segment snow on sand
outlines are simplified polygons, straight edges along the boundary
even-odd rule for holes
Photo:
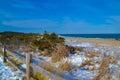
[[[18,71],[13,71],[13,69],[12,68],[5,65],[2,60],[2,57],[0,55],[0,80],[22,80],[23,75],[22,77],[21,73],[20,75]]]

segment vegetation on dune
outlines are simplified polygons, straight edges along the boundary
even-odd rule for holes
[[[60,61],[60,59],[68,56],[68,52],[67,47],[63,44],[64,40],[64,38],[58,36],[57,34],[53,33],[49,33],[45,32],[44,34],[26,33],[10,32],[2,32],[4,33],[0,33],[0,41],[3,45],[4,43],[8,46],[6,47],[9,48],[13,50],[18,50],[18,49],[22,51],[22,52],[28,50],[28,51],[32,51],[39,50],[41,54],[41,55],[48,56],[52,56],[52,60],[53,62]],[[41,53],[44,52],[44,54]]]
[[[68,71],[69,73],[72,69],[71,63],[69,62],[64,62],[66,63],[62,63],[59,65],[59,69],[63,72],[64,71]]]
[[[41,73],[37,72],[39,73],[36,73],[34,77],[35,77],[36,80],[49,80],[46,76]]]
[[[34,76],[33,74],[34,79],[35,80],[48,80],[50,79],[41,73],[37,72],[37,74],[36,72]],[[27,77],[25,75],[22,80],[27,80]],[[29,79],[32,80],[33,80],[33,79]]]
[[[93,52],[89,53],[86,53],[85,56],[89,58],[91,58],[98,57],[100,53],[98,52]]]
[[[8,46],[7,47],[14,49],[16,49],[22,46],[24,50],[26,47],[26,46],[30,48],[35,48],[33,49],[38,48],[40,50],[45,51],[43,50],[48,49],[52,50],[52,49],[57,43],[61,43],[64,42],[64,38],[60,37],[56,34],[54,33],[50,33],[50,34],[46,32],[43,34],[28,33],[24,33],[12,32],[2,32],[4,33],[0,33],[0,41],[3,45],[4,43]]]
[[[19,66],[21,66],[23,63],[18,60],[14,58],[11,58],[11,61],[15,64]]]
[[[60,37],[56,34],[54,33],[50,33],[50,34],[46,32],[43,34],[24,33],[4,32],[6,33],[0,33],[0,43],[4,44],[5,43],[7,44],[7,48],[13,49],[23,49],[20,51],[26,52],[24,51],[37,52],[41,52],[37,54],[39,56],[48,56],[50,57],[50,61],[43,58],[39,58],[40,59],[42,60],[43,59],[43,62],[41,61],[39,65],[39,66],[52,73],[55,73],[61,76],[63,76],[63,71],[68,71],[69,73],[80,68],[80,69],[84,69],[88,71],[92,71],[96,73],[93,79],[94,80],[109,80],[113,78],[114,76],[118,76],[119,78],[119,68],[118,66],[118,70],[114,70],[117,69],[117,65],[120,66],[119,60],[120,60],[119,50],[118,52],[117,49],[108,47],[104,47],[97,45],[98,44],[103,44],[103,41],[105,44],[109,43],[114,44],[114,40],[110,40],[108,43],[108,40],[106,39],[100,40],[84,39],[86,40],[80,39],[81,41],[79,42],[93,42],[98,43],[94,45],[94,47],[78,47],[68,46],[64,44],[64,38]],[[80,61],[81,64],[75,65],[72,64],[72,60],[67,59],[66,57],[69,57],[69,53],[71,53],[78,57],[78,56],[82,57],[83,55],[83,60],[81,57],[82,62]],[[36,80],[49,80],[46,76],[41,73],[34,73],[33,75]],[[15,64],[19,66],[23,64],[18,60],[14,58],[13,57],[10,53],[7,52],[7,57],[9,57],[11,61]],[[12,66],[10,63],[7,63],[7,65]],[[16,44],[17,45],[21,46],[16,48]],[[0,53],[2,53],[2,49],[0,49]],[[117,43],[115,43],[115,46],[117,46]],[[25,76],[23,80],[26,80]],[[109,51],[110,49],[114,49],[113,50]],[[113,52],[115,53],[113,56]],[[33,54],[35,57],[36,55],[35,53],[35,55]],[[79,53],[82,52],[84,53]],[[84,57],[85,55],[85,59]],[[77,39],[76,40],[77,42]],[[113,42],[110,42],[111,41]],[[9,45],[11,46],[8,46]]]
[[[31,52],[35,50],[35,51],[39,51],[40,53],[40,55],[49,56],[51,57],[52,61],[53,62],[57,62],[64,58],[69,56],[69,52],[66,45],[64,43],[64,38],[60,37],[56,34],[54,33],[50,33],[50,34],[46,32],[43,34],[38,34],[28,33],[24,33],[8,32],[3,32],[5,33],[0,33],[0,43],[4,44],[5,43],[7,47],[8,48],[14,50],[18,50],[22,48],[22,50],[20,50],[25,52],[26,50],[30,50]],[[40,66],[44,68],[44,69],[48,71],[53,72],[55,71],[55,67],[53,66],[48,62],[45,62],[39,65]],[[65,70],[70,71],[70,64],[68,63],[64,63],[66,64],[61,64],[59,68],[59,70],[60,74],[61,73],[63,72],[60,72],[61,71]],[[48,80],[48,78],[42,74],[41,73],[37,73],[33,76],[37,79],[35,80]],[[18,60],[14,58],[8,53],[7,56],[11,58],[9,59],[15,64],[19,66],[22,64],[22,63],[18,61]],[[8,65],[10,65],[9,63]]]
[[[33,39],[35,39],[35,38],[38,34],[29,33],[25,33],[11,32],[2,32],[4,33],[0,33],[0,41],[2,44],[6,44],[7,46],[7,48],[16,49],[17,49],[21,46],[31,45],[30,44]]]
[[[52,47],[54,47],[57,43],[61,43],[64,42],[64,38],[60,37],[54,33],[48,34],[49,33],[44,33],[43,36],[42,36],[36,40],[33,41],[32,44],[37,47],[38,47],[39,50],[52,49]]]
[[[2,54],[2,49],[0,47],[0,54]]]
[[[38,65],[48,71],[53,72],[55,71],[55,67],[51,64],[48,62],[42,62]]]
[[[52,62],[57,62],[64,58],[69,56],[69,53],[67,47],[63,44],[57,44],[57,46],[54,50],[52,54]]]

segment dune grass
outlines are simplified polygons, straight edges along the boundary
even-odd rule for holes
[[[98,57],[100,53],[98,52],[93,52],[89,53],[86,53],[85,56],[89,58],[91,58]]]
[[[57,47],[58,48],[53,51],[51,59],[52,59],[52,62],[57,62],[64,58],[69,56],[67,48],[64,44],[58,44]]]
[[[0,54],[2,54],[2,49],[0,47]]]
[[[35,74],[35,79],[38,80],[49,80],[46,76],[41,73],[40,74],[39,72]]]
[[[66,63],[61,63],[58,68],[63,72],[64,71],[68,71],[69,73],[72,69],[70,62],[64,62]]]
[[[54,72],[54,66],[52,65],[48,62],[42,62],[38,65],[48,71],[53,72]]]

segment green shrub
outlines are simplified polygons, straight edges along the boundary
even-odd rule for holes
[[[39,50],[43,50],[48,49],[53,45],[49,44],[51,43],[47,41],[40,41],[39,44]]]

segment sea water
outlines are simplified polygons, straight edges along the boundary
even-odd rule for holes
[[[120,34],[60,34],[60,36],[68,37],[72,37],[85,38],[104,38],[113,39],[120,40]]]

